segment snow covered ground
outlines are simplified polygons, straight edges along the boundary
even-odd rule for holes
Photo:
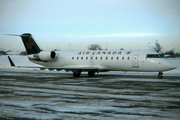
[[[68,120],[81,119],[85,119],[89,120],[94,119],[100,119],[104,120],[115,119],[147,120],[157,119],[162,120],[176,120],[180,119],[180,93],[179,95],[180,87],[180,76],[166,76],[165,79],[157,79],[157,77],[152,74],[119,74],[111,72],[104,74],[98,74],[93,77],[89,77],[85,74],[78,78],[74,78],[70,73],[62,73],[56,72],[27,70],[5,69],[0,69],[0,119],[63,119]]]

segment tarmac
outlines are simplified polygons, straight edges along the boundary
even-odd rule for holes
[[[25,119],[29,120],[34,119],[56,119],[79,120],[83,119],[91,120],[98,119],[103,120],[116,119],[149,120],[153,119],[164,120],[176,120],[180,119],[180,75],[173,73],[165,73],[163,79],[157,79],[157,73],[136,73],[110,72],[96,74],[94,77],[88,77],[87,73],[83,73],[79,78],[74,78],[71,73],[52,71],[48,71],[32,70],[22,69],[0,68],[0,119]]]

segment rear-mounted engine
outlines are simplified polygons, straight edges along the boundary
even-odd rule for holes
[[[45,61],[50,61],[54,60],[57,56],[56,52],[54,51],[42,51],[38,54],[34,55],[34,57],[38,57],[40,60]]]

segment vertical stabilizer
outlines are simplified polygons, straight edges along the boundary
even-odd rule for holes
[[[35,54],[40,52],[41,50],[35,41],[32,37],[33,36],[29,33],[25,33],[19,36],[21,37],[26,50],[29,56],[29,54]]]

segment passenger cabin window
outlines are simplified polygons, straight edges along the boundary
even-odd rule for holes
[[[86,57],[86,60],[88,60],[88,57]]]
[[[77,61],[79,58],[80,57],[77,57]]]
[[[147,54],[147,58],[163,58],[163,56],[159,54]]]
[[[124,57],[122,57],[122,60],[124,60]]]
[[[74,57],[72,57],[72,60],[74,60]]]
[[[117,61],[119,58],[120,57],[117,57]]]
[[[102,60],[102,57],[99,58]]]
[[[113,60],[113,57],[111,57],[111,60]]]
[[[106,57],[106,60],[108,60],[108,57]]]
[[[81,60],[83,60],[83,57],[81,57]]]
[[[129,58],[128,56],[127,60],[131,59]]]
[[[96,61],[98,58],[99,57],[96,57]]]

